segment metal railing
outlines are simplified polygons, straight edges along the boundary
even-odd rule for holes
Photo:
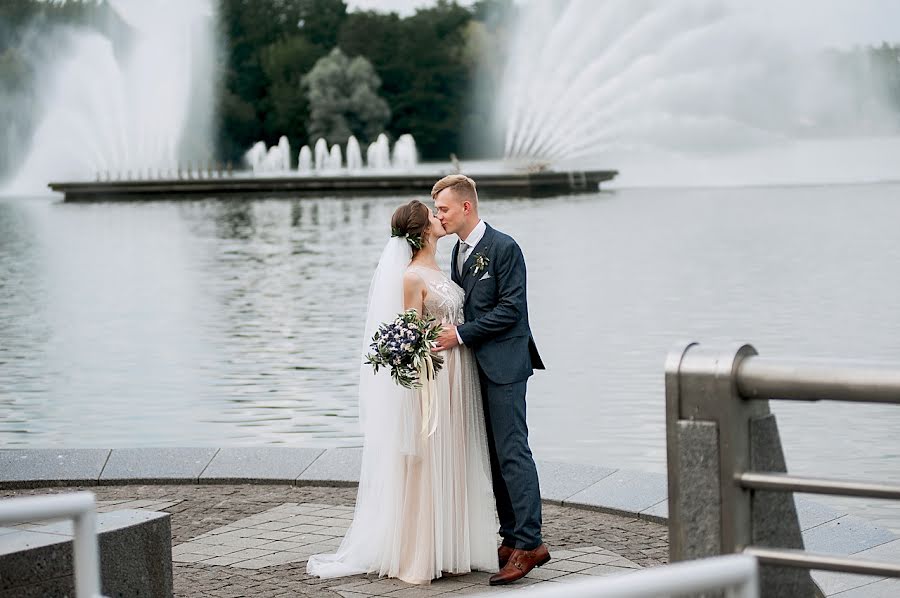
[[[749,555],[729,555],[663,566],[612,577],[604,577],[568,583],[551,583],[517,591],[517,596],[532,598],[646,598],[666,597],[724,590],[728,598],[759,598],[757,560]],[[495,596],[486,592],[483,596]]]
[[[900,577],[900,564],[870,561],[798,550],[752,546],[751,496],[752,491],[796,492],[900,500],[900,487],[878,483],[803,477],[780,473],[751,471],[751,421],[769,413],[767,400],[815,401],[824,400],[900,404],[900,368],[815,361],[785,360],[760,357],[751,345],[743,345],[730,352],[713,351],[690,342],[668,356],[666,369],[667,419],[670,461],[676,452],[672,421],[709,421],[717,423],[721,510],[720,540],[722,553],[745,553],[758,558],[760,564],[894,577]],[[679,491],[680,480],[670,464],[670,493]],[[684,526],[687,522],[670,519],[670,525]]]
[[[23,497],[0,500],[0,525],[23,523],[31,521],[65,518],[73,520],[74,527],[73,548],[75,590],[77,598],[103,598],[100,591],[99,554],[96,532],[95,497],[90,491],[66,494],[30,497]]]

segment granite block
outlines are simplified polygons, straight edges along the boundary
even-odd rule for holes
[[[52,533],[40,531],[24,530],[17,530],[13,533],[7,534],[0,536],[0,557],[20,552],[71,540],[71,536],[63,533]]]
[[[803,536],[792,493],[760,490],[751,493],[751,508],[752,544],[758,546],[772,546],[784,548],[804,549]],[[750,466],[752,471],[787,472],[776,418],[772,413],[750,418]],[[790,567],[768,566],[760,570],[760,596],[789,596],[799,598],[814,598],[817,592],[808,570]]]
[[[0,487],[17,487],[41,485],[27,482],[43,482],[54,485],[95,485],[110,454],[110,449],[9,449],[0,451]]]
[[[106,483],[147,483],[196,482],[218,450],[214,448],[148,448],[144,449],[113,449],[100,477],[100,481]]]
[[[883,580],[856,588],[834,595],[834,598],[897,598],[900,594],[900,580],[896,579],[883,579]]]
[[[669,515],[668,500],[666,499],[640,512],[640,517],[657,523],[667,524]]]
[[[165,513],[132,510],[123,512],[98,514],[97,521],[102,586],[103,594],[109,596],[150,596],[171,597],[173,590],[170,515]],[[0,550],[0,598],[57,595],[73,595],[74,586],[71,536],[51,532],[65,531],[62,524],[53,524],[34,531],[24,531],[3,535],[0,540],[8,550]]]
[[[318,457],[297,479],[298,484],[328,484],[350,486],[358,484],[361,466],[362,448],[336,448],[327,450]]]
[[[797,514],[801,528],[804,531],[837,519],[845,514],[823,504],[795,494],[795,503]]]
[[[200,476],[200,482],[220,482],[237,483],[262,481],[292,483],[323,453],[323,449],[282,447],[244,447],[240,448],[221,448]]]
[[[879,582],[885,578],[881,576],[867,576],[825,571],[815,571],[813,577],[825,596],[840,595],[844,592]],[[854,560],[864,560],[877,561],[896,564],[900,562],[900,539],[897,539],[851,555]],[[875,586],[875,590],[886,586]]]
[[[615,472],[616,469],[587,465],[548,461],[536,461],[539,479],[542,499],[557,502],[561,502]]]
[[[874,583],[885,578],[874,576],[868,576],[828,571],[812,571],[810,575],[824,596],[829,597],[842,592]]]
[[[676,427],[677,445],[675,468],[679,472],[673,503],[676,519],[681,524],[672,527],[670,533],[670,554],[676,560],[687,560],[711,557],[721,554],[721,508],[719,479],[720,471],[718,447],[718,427],[716,423],[703,421],[678,421]]]
[[[158,519],[167,515],[166,513],[135,509],[124,509],[120,510],[102,513],[98,513],[95,521],[97,534],[101,534],[107,531],[114,531],[138,525]],[[45,525],[38,530],[42,533],[57,534],[71,537],[74,533],[72,520],[65,520]]]
[[[665,474],[647,473],[624,470],[619,470],[602,479],[584,490],[573,495],[563,502],[567,505],[590,507],[620,513],[635,515],[667,498],[667,483]]]
[[[857,553],[897,539],[895,535],[886,529],[878,527],[861,518],[850,515],[846,515],[837,519],[805,531],[803,537],[805,547],[809,552],[829,553],[845,555]]]

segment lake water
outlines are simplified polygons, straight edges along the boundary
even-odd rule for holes
[[[246,445],[358,446],[356,390],[364,305],[370,276],[389,232],[390,213],[404,199],[360,197],[282,200],[67,204],[48,198],[0,198],[0,444],[5,447],[233,446]],[[548,370],[533,377],[529,387],[531,442],[537,457],[655,471],[665,470],[663,366],[666,353],[681,339],[717,345],[737,340],[753,343],[761,355],[847,358],[894,362],[900,354],[900,233],[900,185],[829,186],[825,187],[641,190],[541,199],[483,199],[482,217],[518,239],[527,259],[532,328]],[[774,403],[791,472],[900,482],[900,409],[891,406]],[[832,502],[900,530],[900,504],[838,498]],[[452,242],[441,243],[439,259],[447,266]]]

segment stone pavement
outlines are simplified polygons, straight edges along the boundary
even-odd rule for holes
[[[667,527],[642,519],[612,515],[590,510],[544,504],[544,536],[553,556],[551,562],[511,586],[492,588],[487,584],[488,574],[477,572],[467,575],[437,580],[429,586],[413,586],[400,581],[363,575],[329,580],[310,578],[304,571],[309,554],[334,551],[352,517],[356,489],[309,486],[225,485],[134,485],[128,486],[95,486],[83,488],[96,494],[101,511],[135,508],[164,511],[172,515],[175,596],[224,598],[246,596],[257,598],[300,595],[360,598],[367,596],[423,597],[507,592],[537,584],[562,583],[587,577],[620,574],[667,562]],[[0,491],[5,496],[71,491],[75,488]]]

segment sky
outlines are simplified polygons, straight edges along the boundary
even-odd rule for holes
[[[810,36],[824,42],[828,45],[849,46],[856,44],[875,44],[885,41],[900,43],[900,1],[894,0],[791,0],[787,2],[780,2],[772,8],[772,23],[791,28],[803,35]]]
[[[887,40],[894,43],[900,43],[900,0],[759,0],[750,4],[770,13],[772,26],[786,28],[795,35],[809,37],[824,45],[842,47],[852,46],[856,44],[872,44]],[[403,15],[410,15],[418,8],[435,4],[435,0],[348,0],[348,5],[351,9],[374,10],[385,12],[397,12]],[[460,4],[467,5],[472,4],[474,0],[458,0]],[[549,0],[518,0],[524,2]],[[738,0],[722,0],[726,2],[734,2]],[[748,0],[740,0],[742,4]]]
[[[396,12],[405,16],[411,14],[418,8],[434,5],[436,2],[433,0],[347,0],[349,9],[374,10],[381,12]],[[471,5],[474,0],[458,0],[458,4],[465,5]]]

